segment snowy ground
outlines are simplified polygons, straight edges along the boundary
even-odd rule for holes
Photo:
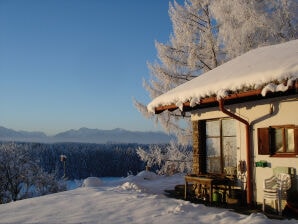
[[[165,176],[156,176],[152,173],[143,171],[136,176],[132,176],[112,181],[106,181],[95,178],[90,178],[85,180],[81,187],[64,192],[0,205],[0,223],[110,223],[108,224],[117,223],[121,224],[128,223],[156,223],[160,224],[173,223],[187,224],[194,223],[240,223],[247,224],[252,223],[256,224],[261,223],[297,223],[297,220],[271,220],[262,214],[258,213],[248,216],[235,213],[226,209],[207,207],[200,204],[193,204],[186,201],[167,198],[163,194],[163,189],[171,189],[178,184],[183,184],[183,175],[177,175],[169,177]]]

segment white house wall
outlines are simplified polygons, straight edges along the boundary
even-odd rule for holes
[[[267,127],[275,125],[290,125],[288,124],[298,125],[298,117],[297,113],[298,109],[298,98],[293,97],[289,98],[282,97],[278,98],[270,99],[260,101],[256,101],[229,106],[225,106],[225,108],[247,120],[251,125],[252,153],[253,151],[252,160],[252,166],[253,184],[254,200],[259,203],[262,203],[263,196],[262,192],[264,179],[272,176],[274,167],[293,167],[296,171],[296,179],[297,179],[298,167],[298,157],[292,158],[271,157],[268,155],[258,155],[258,150],[257,129],[263,127]],[[246,150],[245,125],[237,121],[237,161],[246,160]],[[227,115],[219,111],[218,106],[213,108],[209,108],[196,111],[192,114],[192,120],[200,120],[213,119],[227,117]],[[263,168],[255,166],[255,161],[266,160],[270,166]],[[296,189],[298,189],[298,180],[296,180]]]

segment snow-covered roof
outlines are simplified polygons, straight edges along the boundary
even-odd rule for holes
[[[250,51],[236,58],[177,87],[157,97],[147,105],[147,109],[151,112],[155,113],[155,108],[162,106],[166,106],[174,104],[182,110],[183,104],[189,102],[191,107],[200,104],[201,99],[216,95],[217,99],[223,98],[228,95],[228,92],[244,91],[242,89],[258,89],[262,88],[262,95],[265,96],[268,91],[274,92],[277,91],[285,91],[293,84],[292,82],[298,78],[298,39],[283,43],[259,48]],[[282,84],[276,85],[276,80],[280,83],[288,79],[287,85]]]

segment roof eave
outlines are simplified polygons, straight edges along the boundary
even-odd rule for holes
[[[223,98],[225,102],[226,105],[231,105],[231,104],[247,102],[255,100],[260,100],[264,99],[277,97],[298,94],[298,81],[296,80],[292,86],[288,88],[288,90],[284,92],[268,92],[265,97],[261,95],[262,89],[253,90],[242,92],[236,93],[232,93],[227,96]],[[183,111],[188,112],[204,108],[215,107],[213,106],[218,106],[218,99],[215,97],[209,97],[201,99],[200,103],[195,105],[196,106],[191,107],[189,101],[184,103],[183,104]],[[174,104],[169,104],[171,105],[165,105],[156,107],[155,110],[155,114],[159,114],[166,110],[171,111],[178,109],[178,106]]]

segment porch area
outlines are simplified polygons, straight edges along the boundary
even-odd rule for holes
[[[197,175],[192,174],[192,175],[185,175],[184,196],[184,200],[197,200],[202,201],[206,204],[222,205],[229,204],[246,204],[245,199],[245,191],[240,188],[240,187],[236,185],[236,180],[223,175],[210,175],[212,174],[206,175]]]
[[[262,209],[262,204],[257,204],[247,205],[246,200],[246,191],[242,190],[238,187],[233,188],[231,185],[231,191],[226,191],[226,199],[223,195],[220,200],[216,200],[216,196],[210,200],[206,200],[206,197],[198,197],[195,193],[193,183],[189,183],[188,185],[177,185],[172,189],[165,190],[165,195],[168,197],[183,200],[189,201],[195,204],[202,204],[209,207],[215,207],[221,209],[227,209],[241,214],[248,215],[255,213],[264,213],[268,218],[273,219],[281,220],[290,219],[294,219],[298,220],[297,213],[293,213],[291,210],[286,207],[283,211],[282,216],[278,215],[274,209],[267,209],[265,214]],[[185,191],[188,191],[188,195],[185,199]],[[222,195],[223,190],[218,190]],[[297,197],[298,195],[293,195],[293,197]]]
[[[165,195],[169,197],[189,201],[192,203],[203,204],[206,206],[228,209],[242,214],[249,215],[253,213],[262,213],[271,219],[298,219],[298,206],[297,201],[298,195],[297,191],[289,191],[288,196],[282,211],[282,214],[277,213],[276,209],[267,205],[266,211],[262,209],[263,204],[253,203],[248,205],[246,199],[247,193],[244,187],[246,185],[239,185],[239,179],[226,175],[207,174],[203,175],[187,174],[185,177],[185,184],[176,185],[173,189],[165,190]]]

